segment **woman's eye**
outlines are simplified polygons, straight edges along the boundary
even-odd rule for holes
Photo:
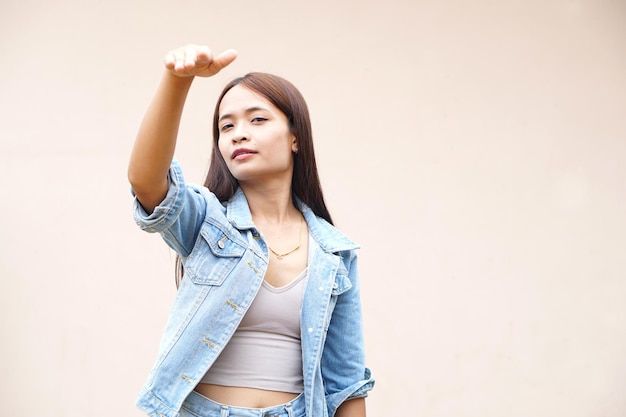
[[[265,121],[267,121],[267,119],[263,117],[254,117],[252,120],[253,123],[261,123]]]
[[[227,130],[233,126],[231,123],[227,123],[223,125],[222,126],[220,130],[221,131],[223,132]]]

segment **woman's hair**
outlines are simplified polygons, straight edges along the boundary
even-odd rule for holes
[[[294,164],[291,188],[293,197],[297,198],[310,207],[315,214],[332,224],[332,220],[325,203],[318,174],[313,144],[311,123],[307,105],[303,97],[293,84],[278,76],[266,73],[252,72],[242,77],[236,78],[226,85],[219,97],[215,107],[213,118],[213,143],[209,168],[204,184],[220,201],[227,201],[233,196],[239,185],[237,179],[232,175],[225,162],[218,147],[219,133],[219,110],[223,97],[234,87],[238,85],[249,89],[261,95],[278,108],[287,118],[291,133],[297,138],[298,152],[293,154]],[[183,273],[182,264],[177,256],[176,281],[178,286]]]

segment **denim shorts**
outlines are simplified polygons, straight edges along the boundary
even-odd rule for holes
[[[238,407],[221,404],[209,399],[194,391],[185,400],[180,411],[180,417],[306,417],[304,395],[301,394],[288,403],[266,408],[254,408]]]

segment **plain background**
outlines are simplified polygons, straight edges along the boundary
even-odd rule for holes
[[[177,153],[189,181],[200,182],[206,170],[210,148],[210,118],[217,94],[228,80],[251,71],[266,71],[287,77],[302,91],[310,107],[323,186],[337,226],[361,245],[360,257],[368,362],[378,381],[368,400],[368,416],[517,417],[527,416],[618,417],[626,415],[626,167],[626,3],[620,0],[400,1],[66,1],[2,0],[0,11],[0,220],[0,335],[2,414],[21,417],[140,416],[133,403],[155,358],[157,346],[174,295],[173,256],[157,236],[141,233],[132,221],[126,167],[135,132],[162,73],[162,58],[168,50],[190,42],[207,44],[217,51],[235,47],[241,57],[213,80],[195,80],[186,108]]]

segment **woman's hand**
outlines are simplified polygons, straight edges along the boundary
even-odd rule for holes
[[[218,55],[214,55],[212,51],[206,46],[191,44],[176,49],[168,53],[165,58],[165,67],[174,75],[181,77],[191,77],[195,76],[208,77],[215,75],[221,70],[232,62],[237,56],[236,51],[231,49],[225,51]]]

